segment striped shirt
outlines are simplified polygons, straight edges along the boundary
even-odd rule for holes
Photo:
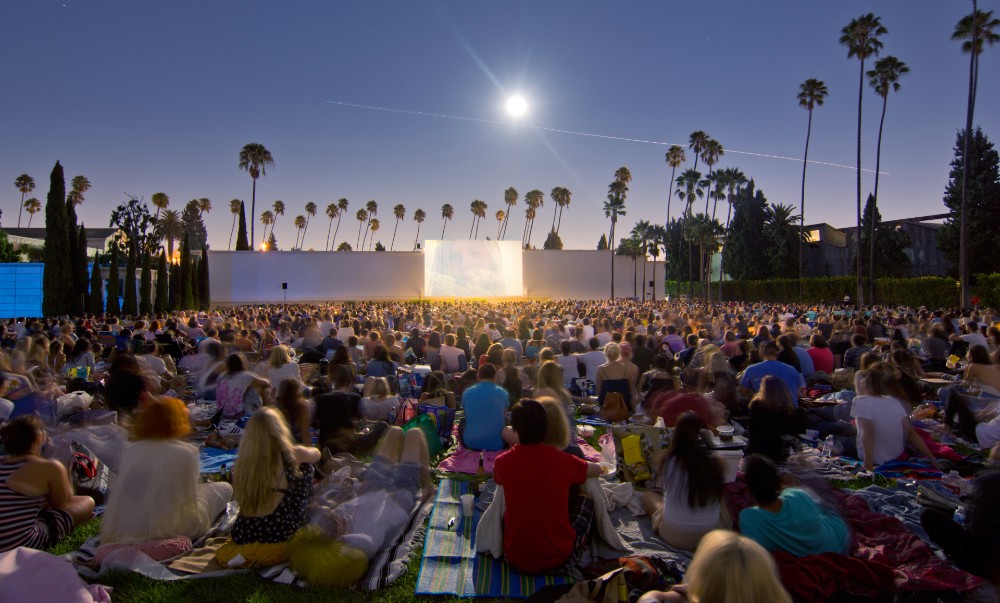
[[[21,546],[39,548],[47,544],[49,534],[39,523],[39,515],[46,501],[46,496],[28,496],[10,489],[7,484],[10,476],[28,462],[25,460],[9,463],[3,458],[0,462],[0,552],[6,552]]]

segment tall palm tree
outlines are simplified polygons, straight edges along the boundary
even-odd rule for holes
[[[336,246],[336,240],[342,217],[346,212],[350,202],[345,198],[340,198],[337,203],[337,225],[334,230],[333,239],[329,247],[332,251]]]
[[[369,225],[371,233],[371,237],[369,241],[369,249],[372,249],[374,245],[374,241],[375,233],[379,230],[380,226],[380,222],[377,218],[373,218],[369,221]]]
[[[368,212],[364,209],[359,209],[356,213],[356,218],[359,222],[359,229],[358,238],[356,244],[355,249],[360,250],[361,248],[361,232],[362,226],[366,225],[369,218]]]
[[[669,227],[671,211],[671,204],[674,193],[673,189],[674,185],[676,169],[683,164],[686,158],[684,149],[678,145],[672,145],[665,155],[666,164],[671,167],[671,175],[670,184],[668,190],[668,197],[667,218],[665,224]]]
[[[473,237],[473,232],[475,228],[478,216],[478,205],[481,201],[475,200],[470,203],[470,212],[472,213],[473,217],[472,223],[470,228],[470,232],[469,239],[471,240]]]
[[[262,144],[253,142],[245,145],[241,150],[239,154],[239,159],[238,168],[249,173],[253,181],[251,213],[250,217],[251,231],[251,241],[255,240],[254,225],[255,227],[255,200],[256,182],[258,178],[266,175],[266,168],[274,166],[273,155]]]
[[[706,144],[711,138],[703,131],[699,130],[691,133],[689,137],[689,148],[692,152],[694,156],[694,165],[692,169],[697,170],[698,161],[701,157]]]
[[[526,209],[526,224],[532,224],[536,217],[537,213],[536,207],[532,206],[528,206]],[[530,248],[530,230],[529,230],[527,238],[523,244],[524,248]]]
[[[156,212],[154,216],[154,223],[158,220],[160,211],[161,211],[167,208],[170,200],[166,193],[162,192],[156,192],[151,197],[151,202],[154,207],[156,207]]]
[[[856,210],[857,232],[856,240],[857,304],[863,306],[864,298],[862,275],[862,262],[860,241],[862,215],[861,196],[861,138],[862,116],[862,98],[865,72],[864,63],[869,56],[877,56],[883,45],[878,37],[889,32],[881,23],[881,19],[870,12],[851,21],[848,25],[843,28],[838,42],[848,47],[848,58],[857,57],[860,63],[858,105],[856,163]]]
[[[37,198],[30,198],[24,202],[24,208],[29,214],[29,221],[28,228],[30,228],[32,220],[34,215],[39,212],[42,208],[41,203]]]
[[[568,188],[564,187],[560,187],[562,196],[562,202],[559,208],[559,216],[556,228],[557,235],[561,229],[561,219],[564,209],[570,206],[571,203],[572,193]]]
[[[709,169],[709,179],[713,174],[714,167],[718,162],[719,158],[724,155],[724,149],[720,142],[713,139],[709,139],[705,143],[701,156],[702,159]],[[706,197],[706,207],[705,212],[707,216],[708,203],[712,195],[708,194]]]
[[[804,216],[805,194],[806,170],[808,162],[808,153],[811,134],[811,128],[813,109],[818,106],[822,106],[825,99],[828,95],[828,89],[823,81],[811,78],[802,83],[797,97],[799,105],[808,111],[807,135],[803,163],[800,204],[800,230],[804,231]],[[802,289],[802,281],[804,274],[803,252],[801,238],[798,253],[798,261],[799,295],[801,301]],[[728,219],[727,221],[727,233],[728,231]]]
[[[609,243],[609,250],[611,254],[611,298],[614,299],[614,260],[615,242],[614,235],[618,217],[626,215],[625,206],[628,190],[628,184],[631,180],[631,172],[624,166],[616,170],[614,180],[610,183],[608,196],[603,208],[606,217],[610,218],[611,224]]]
[[[551,229],[554,233],[556,226],[556,220],[557,214],[562,205],[562,187],[554,187],[550,192],[550,198],[553,203],[553,219]]]
[[[231,229],[231,235],[229,243],[229,249],[232,250],[232,239],[235,231],[236,221],[240,213],[242,201],[238,199],[232,199],[229,204],[231,214],[233,215],[233,221]],[[161,209],[158,205],[157,216],[159,216],[159,210]],[[165,210],[166,204],[163,207]],[[163,197],[166,197],[165,193]]]
[[[369,218],[373,218],[377,215],[378,205],[375,200],[369,200],[366,204],[366,208],[367,214]],[[367,223],[365,229],[365,234],[362,240],[362,251],[367,238],[370,226],[370,223]]]
[[[646,259],[649,251],[648,246],[649,240],[651,233],[651,225],[649,221],[640,219],[632,229],[631,236],[639,242],[639,249],[643,261],[642,300],[645,300],[646,278]]]
[[[728,206],[726,223],[724,228],[725,240],[727,244],[730,231],[730,223],[732,215],[732,210],[736,197],[736,191],[740,190],[748,181],[746,177],[740,169],[735,167],[731,168],[727,168],[727,193],[726,198]],[[718,299],[721,301],[722,297],[722,283],[724,279],[724,255],[720,259],[720,275]]]
[[[532,209],[531,218],[526,221],[524,237],[523,236],[522,247],[529,245],[532,234],[534,221],[538,208],[544,205],[544,193],[540,190],[534,189],[525,194],[525,201],[529,209]]]
[[[312,217],[315,217],[317,214],[318,208],[316,203],[312,202],[307,202],[305,206],[306,218],[306,224],[304,230],[303,229],[302,243],[304,246],[304,238],[306,234]]]
[[[325,210],[325,215],[329,218],[328,233],[324,249],[328,252],[330,249],[330,238],[332,230],[333,218],[339,218],[340,212],[336,203],[329,203]]]
[[[978,82],[978,74],[979,56],[982,52],[985,43],[991,46],[1000,41],[1000,36],[992,30],[1000,28],[1000,20],[992,18],[993,11],[978,11],[976,0],[973,0],[973,12],[960,20],[956,25],[951,40],[963,40],[962,52],[970,54],[968,101],[964,142],[962,188],[960,219],[960,252],[959,267],[961,290],[960,302],[963,308],[967,307],[970,297],[967,250],[968,244],[968,184],[973,120]]]
[[[71,191],[69,198],[73,201],[74,205],[81,205],[85,199],[85,193],[91,189],[91,183],[88,178],[82,175],[78,175],[73,178],[71,182]]]
[[[172,262],[174,254],[174,240],[179,240],[184,234],[184,228],[177,211],[168,209],[162,212],[156,228],[161,238],[167,241],[167,247],[168,257]]]
[[[416,209],[413,216],[414,221],[418,224],[414,245],[414,250],[416,250],[418,245],[420,229],[421,224],[425,221],[426,217],[426,212],[421,209]]]
[[[706,214],[699,214],[690,218],[686,226],[689,231],[689,240],[698,246],[699,252],[699,274],[705,276],[705,294],[707,302],[711,302],[710,273],[711,269],[711,259],[718,250],[718,238],[722,233],[722,227],[716,220],[712,219]],[[706,259],[710,260],[706,266]]]
[[[616,181],[620,182],[626,185],[626,189],[632,180],[632,176],[630,170],[626,166],[622,166],[616,170],[614,177]]]
[[[488,205],[485,201],[477,200],[476,205],[475,211],[476,217],[476,228],[475,239],[478,239],[478,228],[481,223],[481,220],[486,216],[486,212]]]
[[[286,209],[285,203],[281,200],[277,200],[272,204],[272,208],[274,216],[274,223],[273,221],[270,229],[272,234],[276,225],[276,222],[279,216],[284,216]],[[265,233],[265,237],[268,235]]]
[[[260,216],[260,220],[263,226],[264,226],[263,231],[265,234],[265,238],[262,239],[262,245],[266,240],[267,226],[273,224],[275,218],[273,213],[269,210],[264,210]]]
[[[883,100],[883,104],[880,121],[876,155],[876,168],[872,210],[872,215],[875,215],[878,199],[881,145],[888,96],[890,91],[898,91],[900,87],[899,78],[910,71],[907,65],[893,56],[887,55],[876,62],[873,69],[867,72],[870,85]],[[870,236],[869,302],[874,302],[875,274],[876,233],[874,229]]]
[[[497,237],[501,239],[506,235],[506,227],[511,213],[511,208],[517,203],[518,195],[518,191],[513,187],[508,187],[504,193],[504,201],[507,206],[506,216],[500,235]]]
[[[444,239],[445,230],[448,221],[452,219],[454,215],[454,207],[450,204],[446,203],[442,205],[441,214],[443,221],[442,233],[441,238]]]
[[[689,246],[689,297],[693,299],[693,260],[692,255],[693,239],[686,235],[690,234],[686,224],[693,216],[693,202],[704,195],[704,189],[708,183],[696,169],[690,168],[683,172],[677,179],[677,185],[676,196],[685,202],[684,218],[685,224],[684,230],[685,238]]]
[[[19,206],[18,226],[20,229],[21,221],[21,217],[24,204],[25,195],[35,190],[35,182],[32,177],[27,174],[22,174],[16,178],[14,183],[16,188],[21,192],[21,200]]]
[[[652,225],[650,229],[650,255],[653,257],[654,263],[658,260],[661,246],[666,253],[668,235],[667,228],[662,225]],[[654,285],[651,289],[651,301],[656,302],[655,271],[654,269],[653,274]],[[664,267],[664,283],[666,283],[667,275],[667,267],[665,262]]]
[[[633,265],[634,269],[633,276],[633,298],[638,299],[637,274],[638,258],[642,255],[641,246],[641,242],[633,236],[628,238],[623,238],[619,244],[617,250],[616,255],[624,256],[633,260]]]
[[[198,201],[198,209],[200,214],[210,213],[212,209],[212,204],[209,198],[199,198]]]
[[[498,210],[495,215],[498,222],[498,229],[497,240],[500,240],[500,236],[503,223],[506,217],[506,213],[502,210]]]
[[[712,172],[706,177],[709,183],[708,189],[706,191],[706,215],[707,213],[707,206],[710,200],[713,208],[712,219],[715,219],[718,200],[724,198],[724,194],[722,191],[726,188],[725,176],[726,178],[725,170],[721,170]]]
[[[293,223],[297,231],[296,234],[296,249],[301,250],[302,246],[300,239],[304,238],[304,229],[306,228],[307,222],[306,217],[302,215],[299,215],[294,218]]]
[[[394,242],[396,234],[398,227],[399,221],[405,218],[406,212],[404,204],[396,204],[393,209],[393,214],[396,219],[390,251],[394,250]]]

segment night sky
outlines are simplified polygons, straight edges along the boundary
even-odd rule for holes
[[[831,96],[814,114],[810,159],[848,166],[809,165],[805,222],[854,223],[856,115],[859,65],[838,42],[841,27],[864,12],[875,11],[889,30],[881,55],[895,55],[912,69],[889,99],[882,150],[881,212],[888,219],[940,213],[957,130],[964,126],[969,58],[949,38],[956,22],[971,10],[971,2],[930,0],[807,2],[602,2],[585,0],[532,2],[93,2],[6,2],[0,48],[0,202],[5,227],[16,225],[19,194],[12,181],[26,171],[39,185],[33,195],[45,202],[50,169],[60,159],[69,178],[84,173],[94,184],[78,214],[88,227],[106,226],[110,211],[130,193],[149,199],[154,192],[165,191],[178,211],[191,198],[209,197],[215,209],[206,217],[213,249],[227,248],[231,225],[230,198],[250,200],[251,179],[236,166],[243,144],[259,141],[271,151],[277,164],[258,183],[257,214],[281,198],[289,208],[275,230],[281,248],[292,246],[294,218],[310,200],[321,208],[303,247],[323,248],[326,235],[325,205],[344,196],[351,202],[337,241],[356,242],[355,211],[371,199],[378,201],[382,228],[375,238],[388,246],[393,228],[392,206],[402,202],[408,210],[395,249],[411,249],[415,230],[413,209],[427,211],[420,238],[438,238],[441,229],[440,206],[449,202],[457,209],[446,238],[467,238],[474,198],[490,205],[479,236],[496,234],[495,212],[503,207],[503,190],[514,185],[522,195],[507,236],[517,240],[524,224],[523,194],[536,187],[547,193],[531,241],[540,248],[552,219],[551,188],[564,185],[574,193],[561,225],[566,248],[593,248],[608,224],[600,209],[615,169],[628,165],[633,175],[624,227],[640,219],[664,222],[669,176],[662,145],[570,134],[479,121],[347,107],[331,101],[494,121],[510,121],[504,107],[509,94],[523,94],[531,108],[521,122],[570,131],[685,145],[692,130],[704,130],[728,149],[719,167],[738,166],[775,202],[798,205],[802,162],[734,153],[740,151],[801,158],[808,114],[795,101],[800,82],[813,76],[826,82]],[[1000,47],[982,54],[976,121],[995,142],[1000,134]],[[863,164],[873,170],[881,100],[865,82]],[[997,0],[981,0],[981,9],[1000,10]],[[873,173],[864,174],[865,194],[874,186]]]

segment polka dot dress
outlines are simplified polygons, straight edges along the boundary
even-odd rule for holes
[[[294,477],[291,462],[285,461],[285,475],[288,485],[285,495],[272,513],[261,517],[250,517],[240,514],[233,525],[232,532],[233,541],[237,544],[262,543],[278,543],[288,541],[292,536],[306,521],[306,512],[308,501],[312,494],[314,469],[312,465],[302,464],[300,467],[301,477]]]

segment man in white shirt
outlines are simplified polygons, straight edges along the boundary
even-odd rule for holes
[[[607,362],[606,356],[602,350],[598,338],[595,337],[590,340],[589,344],[591,348],[589,352],[577,355],[580,364],[584,365],[586,369],[586,378],[591,381],[596,381],[596,373],[599,367]]]
[[[583,318],[583,335],[586,341],[588,341],[595,336],[595,331],[590,319],[591,318]]]
[[[441,366],[441,370],[447,374],[459,372],[462,366],[460,358],[464,356],[464,352],[455,346],[456,338],[454,334],[449,333],[444,338],[444,345],[440,348]]]

